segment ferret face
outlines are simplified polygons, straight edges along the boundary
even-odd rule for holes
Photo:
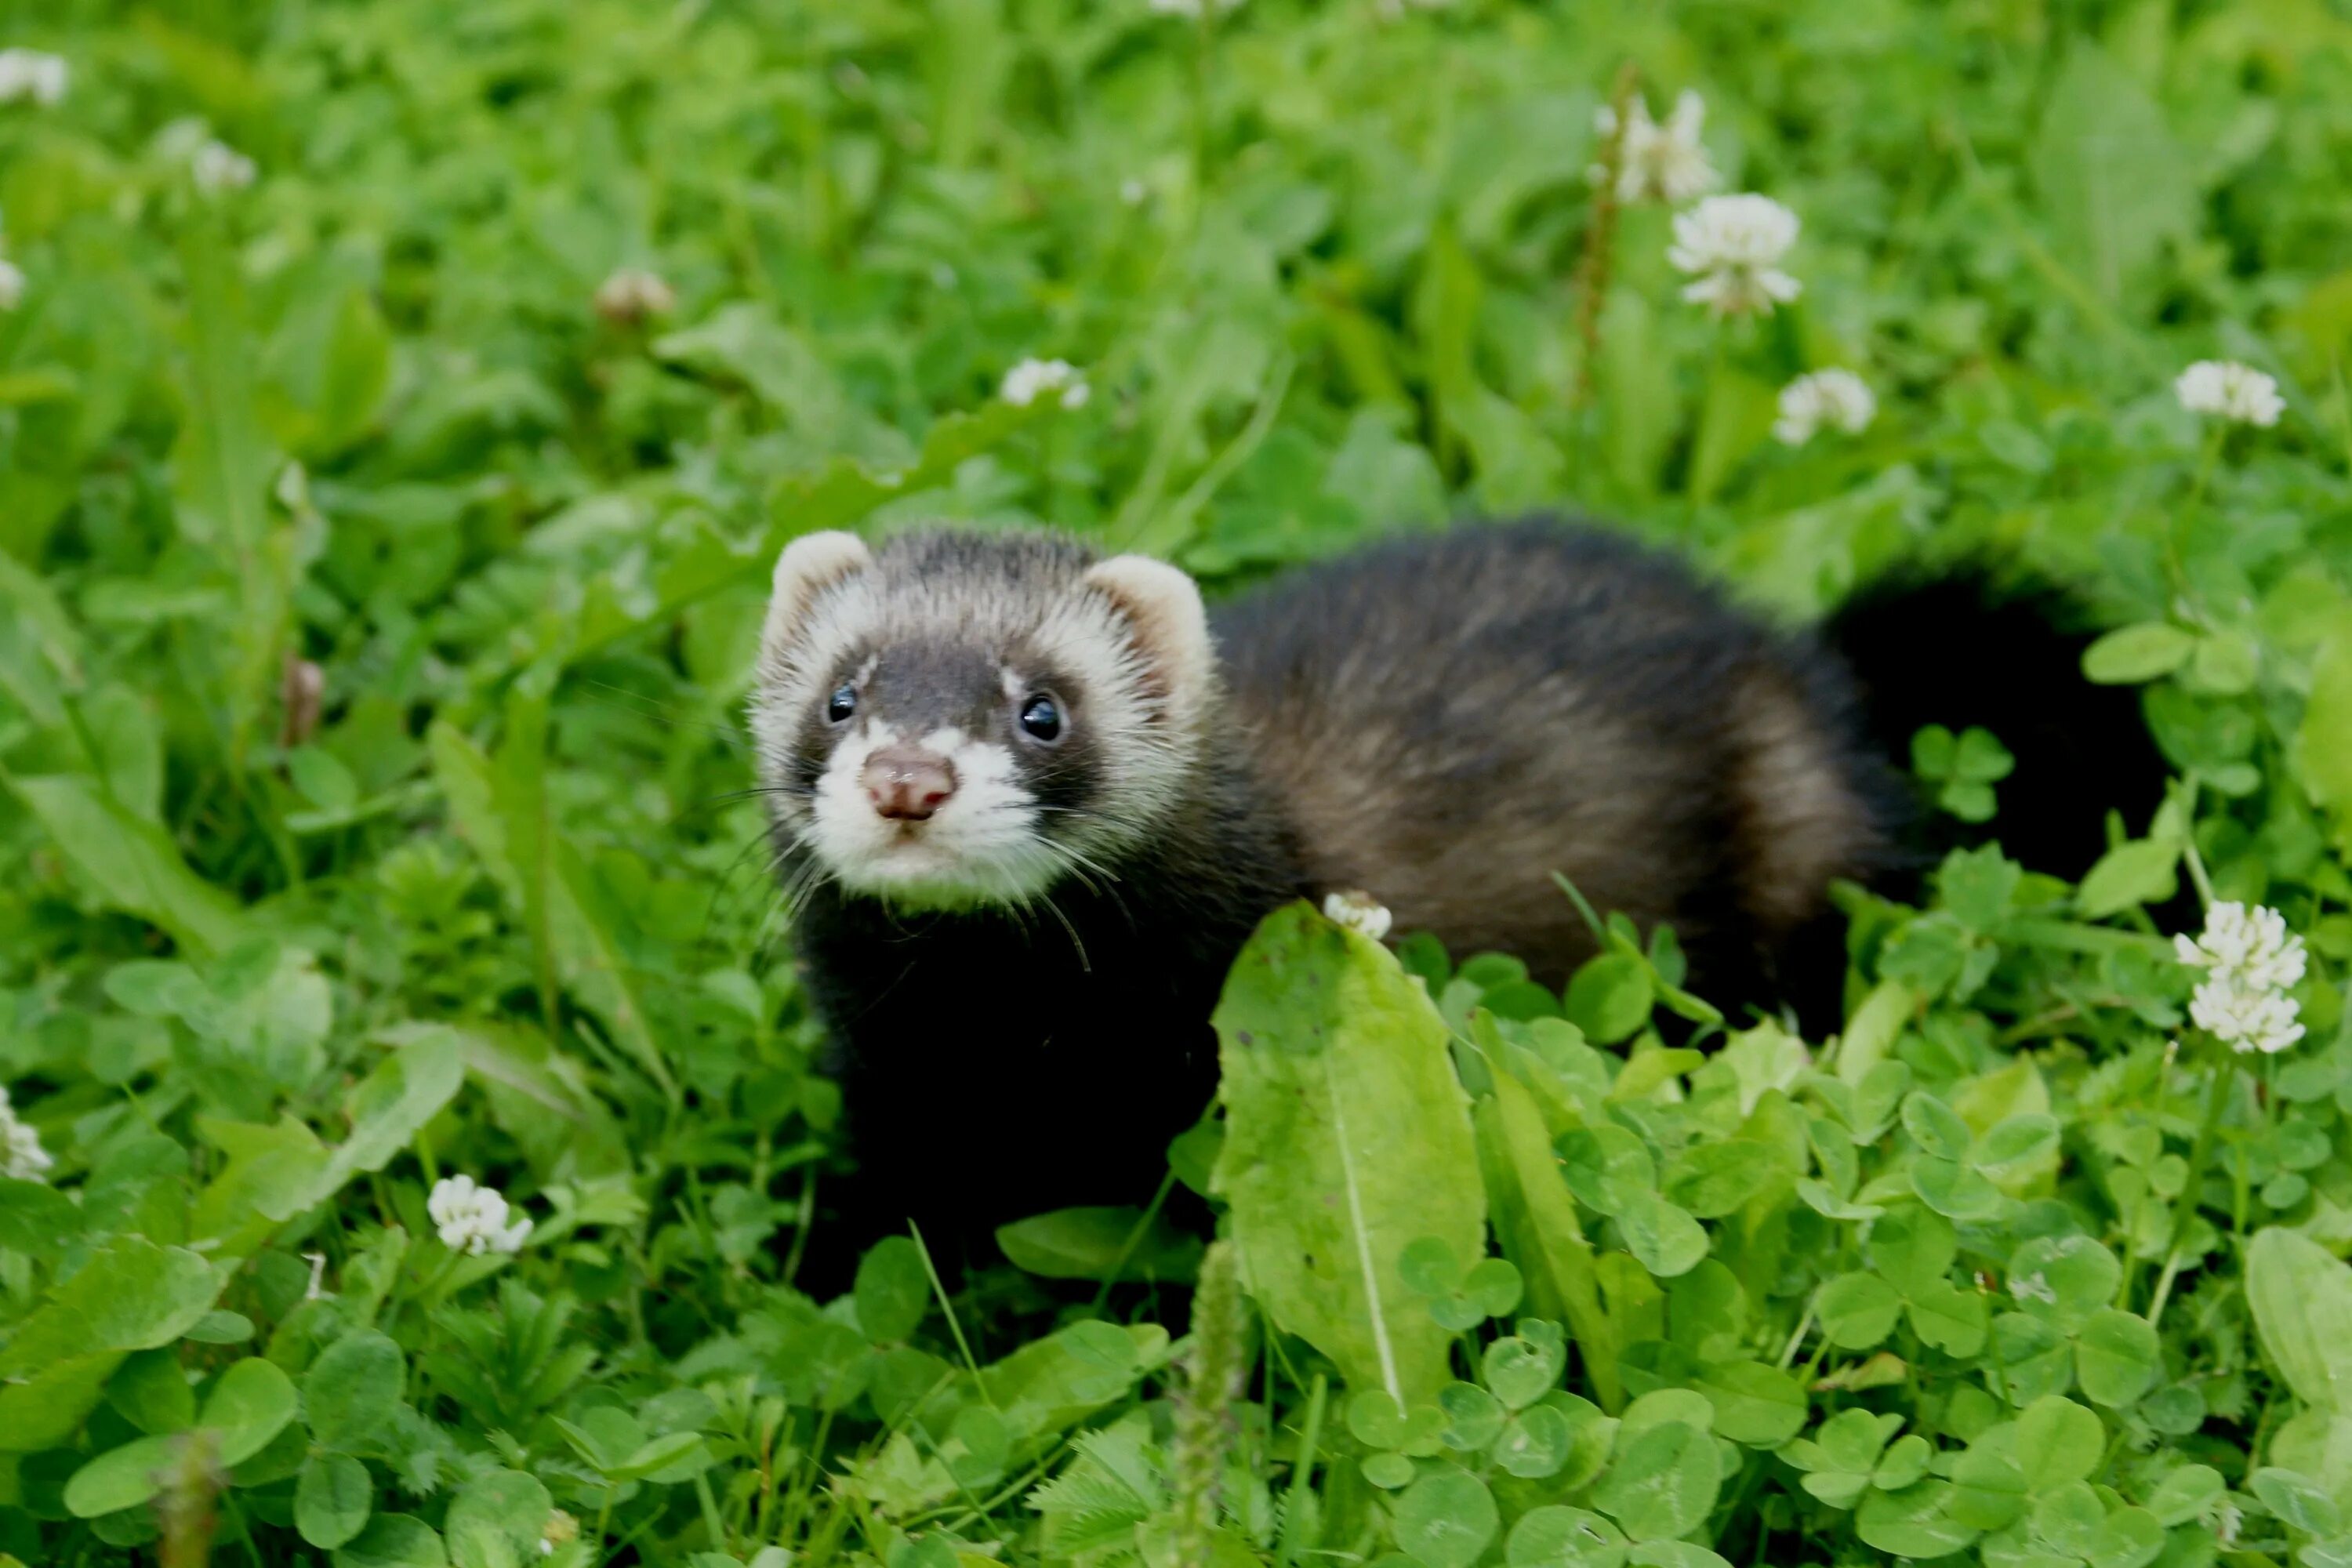
[[[779,558],[751,718],[773,821],[788,850],[846,889],[919,908],[1016,903],[1046,892],[1066,876],[1114,876],[1117,857],[1149,836],[1177,797],[1199,749],[1199,725],[1214,676],[1198,590],[1181,571],[1139,556],[1097,562],[1076,544],[1040,535],[915,534],[874,552],[851,534],[819,532],[793,542]]]

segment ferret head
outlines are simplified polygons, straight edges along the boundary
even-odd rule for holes
[[[845,889],[927,908],[1022,902],[1069,875],[1113,869],[1118,857],[1150,837],[1185,790],[1215,682],[1213,661],[1200,592],[1182,571],[1132,554],[1098,560],[1079,544],[1045,535],[932,532],[905,536],[874,551],[852,534],[822,531],[793,541],[777,562],[751,718],[772,814],[784,843]]]

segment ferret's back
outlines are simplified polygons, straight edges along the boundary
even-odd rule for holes
[[[1565,874],[1599,909],[1674,924],[1695,957],[1695,981],[1743,990],[1769,978],[1769,954],[1823,909],[1832,877],[1867,875],[1885,852],[1882,768],[1861,745],[1846,672],[1808,640],[1778,633],[1733,608],[1678,562],[1590,526],[1527,521],[1409,537],[1289,575],[1226,605],[1215,622],[1223,670],[1247,751],[1292,817],[1316,885],[1364,888],[1392,908],[1400,929],[1433,931],[1455,952],[1510,951],[1553,982],[1593,949],[1589,931],[1550,876]]]

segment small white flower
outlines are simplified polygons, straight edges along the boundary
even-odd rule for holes
[[[192,180],[199,192],[210,196],[252,186],[258,172],[253,161],[221,141],[210,140],[198,146],[191,156],[189,166]]]
[[[632,323],[667,314],[676,307],[676,295],[670,285],[656,274],[643,268],[624,268],[614,271],[596,289],[592,301],[598,315],[616,323]]]
[[[2231,976],[2217,976],[2200,985],[2192,995],[2189,1010],[2191,1021],[2242,1054],[2254,1051],[2273,1055],[2295,1044],[2306,1032],[2298,1021],[2299,1005],[2282,992],[2252,990]]]
[[[54,1165],[54,1159],[43,1147],[37,1130],[16,1114],[5,1089],[0,1089],[0,1174],[13,1180],[40,1181]]]
[[[0,104],[29,100],[46,107],[57,105],[65,97],[69,84],[70,68],[64,57],[22,47],[0,49]]]
[[[999,393],[1004,401],[1016,406],[1028,407],[1043,394],[1058,392],[1061,407],[1073,410],[1085,406],[1091,392],[1080,371],[1060,358],[1045,362],[1030,357],[1020,362],[1005,374]]]
[[[21,305],[26,288],[26,278],[21,268],[5,258],[0,258],[0,311],[13,311]]]
[[[1785,445],[1802,446],[1825,424],[1848,434],[1858,434],[1871,423],[1876,412],[1875,397],[1866,384],[1853,372],[1842,369],[1828,369],[1800,376],[1782,389],[1779,395],[1779,415],[1771,433]]]
[[[2282,913],[2273,908],[2221,900],[2209,909],[2204,930],[2194,939],[2178,933],[2173,941],[2177,958],[2184,964],[2210,971],[2215,977],[2231,977],[2253,990],[2286,990],[2300,983],[2305,973],[2307,955],[2302,940],[2288,931]]]
[[[1674,205],[1691,200],[1715,188],[1721,181],[1700,138],[1706,112],[1703,100],[1695,91],[1685,90],[1663,125],[1652,119],[1645,100],[1636,95],[1631,102],[1621,143],[1616,195],[1625,204],[1657,198]],[[1604,105],[1596,114],[1597,129],[1606,137],[1616,128],[1614,110]]]
[[[437,1181],[428,1198],[427,1209],[443,1244],[452,1251],[478,1256],[488,1252],[518,1253],[531,1233],[533,1224],[526,1217],[509,1222],[509,1207],[499,1190],[477,1184],[470,1176],[460,1174]]]
[[[324,1253],[313,1251],[303,1255],[311,1268],[304,1300],[313,1301],[321,1300],[324,1294],[322,1288],[324,1272],[328,1259]]]
[[[2285,405],[2273,377],[2236,362],[2200,361],[2191,364],[2176,378],[2174,387],[2180,405],[2191,413],[2263,426],[2275,426]]]
[[[1674,219],[1674,241],[1666,254],[1672,267],[1695,278],[1682,291],[1685,300],[1705,304],[1718,317],[1744,313],[1769,314],[1776,304],[1794,300],[1801,290],[1799,281],[1778,268],[1798,237],[1801,221],[1788,207],[1760,194],[1708,196]]]
[[[2037,1271],[2032,1274],[2012,1279],[2009,1287],[2012,1297],[2021,1301],[2033,1300],[2054,1305],[2057,1299],[2054,1289],[2049,1286],[2043,1274]]]
[[[1392,912],[1367,892],[1360,890],[1334,891],[1326,897],[1321,910],[1327,919],[1375,941],[1380,941],[1387,935],[1392,924]]]
[[[2243,1511],[2234,1504],[2224,1501],[2212,1510],[2211,1521],[2218,1544],[2226,1549],[2236,1546],[2243,1523]]]
[[[2290,991],[2305,974],[2307,957],[2302,940],[2287,931],[2283,916],[2273,909],[2222,900],[2210,906],[2203,931],[2193,940],[2184,934],[2175,936],[2175,954],[2183,964],[2204,971],[2207,976],[2191,996],[2190,1021],[2242,1052],[2273,1054],[2294,1045],[2305,1033]]]

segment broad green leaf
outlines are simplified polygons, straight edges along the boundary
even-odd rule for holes
[[[2014,1457],[2019,1468],[2036,1490],[2088,1477],[2095,1471],[2104,1453],[2106,1434],[2097,1416],[2080,1405],[2056,1394],[2037,1399],[2020,1415],[2014,1442]]]
[[[2168,900],[2177,892],[2181,844],[2172,839],[2148,839],[2127,841],[2110,849],[2085,875],[2076,893],[2076,909],[2085,919],[2101,920],[2131,909]]]
[[[346,1455],[314,1455],[300,1471],[294,1500],[295,1524],[303,1540],[314,1546],[331,1549],[350,1543],[368,1523],[373,1507],[373,1488],[364,1465]]]
[[[96,900],[159,926],[192,954],[207,957],[235,946],[247,932],[244,919],[231,897],[194,875],[165,831],[108,798],[93,780],[80,776],[11,776],[6,780]]]
[[[1632,1253],[1654,1276],[1663,1279],[1680,1276],[1697,1265],[1706,1255],[1709,1244],[1707,1233],[1690,1214],[1668,1200],[1648,1192],[1634,1192],[1615,1217]]]
[[[1950,1517],[1952,1484],[1942,1480],[1928,1479],[1896,1492],[1874,1491],[1863,1501],[1855,1515],[1855,1531],[1864,1543],[1894,1555],[1916,1559],[1933,1559],[1957,1552],[1975,1540],[1979,1532]]]
[[[2145,1319],[2111,1308],[2101,1308],[2079,1330],[2076,1347],[2078,1374],[2084,1393],[2095,1404],[2118,1408],[2134,1404],[2154,1381],[2163,1363],[2158,1332]]]
[[[1614,1215],[1643,1198],[1656,1195],[1655,1166],[1647,1148],[1638,1135],[1614,1123],[1601,1122],[1566,1132],[1558,1142],[1561,1175],[1579,1199],[1602,1215]]]
[[[359,1534],[331,1554],[332,1568],[446,1568],[448,1558],[439,1535],[420,1521],[407,1515],[378,1513],[372,1516]]]
[[[226,1280],[202,1256],[182,1247],[161,1247],[140,1237],[121,1237],[97,1254],[26,1319],[0,1353],[0,1376],[11,1375],[100,1352],[152,1349],[176,1340],[210,1310]]]
[[[77,1469],[66,1484],[63,1500],[68,1510],[77,1518],[89,1519],[132,1508],[147,1501],[159,1491],[163,1475],[188,1439],[178,1434],[142,1437],[98,1456]]]
[[[995,1238],[1008,1259],[1026,1272],[1050,1279],[1174,1283],[1188,1283],[1198,1271],[1202,1243],[1156,1215],[1147,1226],[1143,1210],[1131,1207],[1079,1207],[1054,1211],[999,1227]]]
[[[214,1434],[213,1448],[221,1464],[234,1467],[260,1451],[295,1417],[298,1401],[293,1383],[276,1363],[259,1357],[248,1357],[231,1365],[220,1377],[205,1399],[197,1423]]]
[[[1630,1037],[1649,1019],[1653,1004],[1653,984],[1649,967],[1634,955],[1612,951],[1587,961],[1572,976],[1563,999],[1566,1016],[1597,1044],[1614,1044]]]
[[[78,1237],[81,1228],[81,1211],[67,1194],[37,1181],[0,1178],[0,1247],[38,1258],[49,1260],[65,1244]]]
[[[456,1094],[464,1082],[463,1044],[455,1030],[439,1026],[419,1024],[387,1032],[398,1048],[377,1064],[345,1100],[352,1132],[341,1146],[332,1151],[320,1178],[320,1198],[331,1195],[352,1176],[383,1169]]]
[[[1626,1542],[1623,1533],[1605,1517],[1584,1509],[1549,1504],[1530,1510],[1513,1526],[1507,1542],[1507,1560],[1510,1568],[1617,1568],[1625,1561]]]
[[[1882,1342],[1892,1331],[1903,1303],[1897,1292],[1883,1279],[1872,1274],[1850,1273],[1832,1279],[1821,1290],[1817,1309],[1824,1332],[1832,1343],[1847,1349],[1863,1349]]]
[[[1956,1162],[1966,1157],[1971,1142],[1972,1132],[1958,1113],[1935,1096],[1922,1089],[1912,1093],[1904,1100],[1901,1114],[1905,1129],[1927,1154]]]
[[[1276,1322],[1330,1355],[1354,1387],[1382,1387],[1403,1402],[1430,1398],[1446,1381],[1447,1337],[1405,1285],[1397,1262],[1407,1244],[1435,1237],[1466,1258],[1484,1252],[1484,1200],[1465,1098],[1453,1072],[1443,1019],[1383,946],[1328,922],[1302,902],[1271,915],[1239,957],[1213,1019],[1220,1040],[1228,1130],[1213,1185],[1228,1202],[1251,1292]]]
[[[2327,811],[2335,824],[2335,843],[2339,850],[2352,849],[2352,621],[2339,622],[2322,647],[2313,668],[2311,688],[2297,734],[2296,751],[2303,784],[2313,800]]]
[[[1775,1447],[1796,1436],[1805,1424],[1809,1405],[1803,1388],[1791,1374],[1753,1360],[1722,1363],[1704,1371],[1695,1384],[1714,1406],[1716,1432],[1735,1441],[1759,1447]]]
[[[123,1359],[121,1352],[94,1353],[47,1363],[26,1381],[0,1385],[0,1453],[29,1453],[68,1446],[84,1421],[104,1396],[107,1383]]]
[[[107,1403],[141,1432],[155,1436],[183,1430],[195,1424],[196,1400],[174,1346],[135,1353],[125,1360],[109,1381],[106,1391]]]
[[[1423,1568],[1469,1568],[1493,1538],[1500,1523],[1496,1506],[1486,1485],[1473,1474],[1447,1465],[1430,1471],[1399,1495],[1392,1505],[1393,1530],[1399,1545]]]
[[[2163,1527],[2187,1523],[2218,1502],[2231,1487],[2210,1465],[2184,1465],[2160,1481],[2147,1497],[2147,1510]]]
[[[1593,1506],[1608,1515],[1635,1542],[1675,1539],[1686,1533],[1705,1519],[1714,1505],[1720,1482],[1718,1456],[1713,1438],[1702,1428],[1679,1421],[1667,1421],[1642,1430],[1628,1441],[1622,1440],[1615,1460],[1592,1492]]]
[[[2032,166],[2062,261],[2103,299],[2112,303],[2168,240],[2185,240],[2196,230],[2198,193],[2190,178],[2191,163],[2171,134],[2162,111],[2136,78],[2095,45],[2084,40],[2073,44],[2046,100],[2032,150]]]
[[[539,1555],[539,1541],[553,1504],[545,1487],[534,1478],[510,1469],[493,1469],[468,1481],[450,1504],[444,1530],[453,1568],[506,1568],[529,1563]]]
[[[2137,684],[2158,679],[2185,665],[2195,648],[2195,637],[2187,632],[2166,622],[2147,622],[2114,630],[2101,637],[2085,650],[2083,664],[2086,679],[2104,684]]]
[[[919,1247],[909,1237],[888,1237],[877,1243],[859,1262],[853,1289],[860,1329],[877,1344],[908,1340],[928,1312],[931,1298],[931,1288]]]
[[[2245,1290],[2263,1350],[2281,1377],[2305,1404],[2352,1415],[2352,1270],[2303,1234],[2274,1226],[2257,1232],[2246,1248]]]
[[[399,1347],[387,1336],[373,1330],[362,1330],[342,1336],[318,1356],[305,1375],[303,1389],[306,1412],[314,1441],[326,1451],[360,1451],[393,1420],[400,1404],[406,1374],[404,1360]]]

